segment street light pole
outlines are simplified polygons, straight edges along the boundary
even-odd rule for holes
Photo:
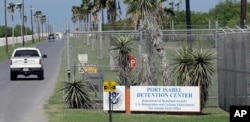
[[[6,53],[8,53],[8,43],[7,30],[7,11],[6,13],[7,9],[6,11],[7,8],[6,3],[7,5],[6,0],[4,0],[4,5],[5,19],[5,32],[6,46]]]
[[[21,29],[22,43],[23,48],[25,44],[24,43],[24,36],[23,32],[24,24],[24,0],[22,0],[22,12],[20,13],[22,13],[21,17],[22,21]]]
[[[32,35],[32,43],[34,43],[34,35],[33,32],[34,34],[33,27],[33,18],[32,9],[35,9],[31,7],[33,6],[30,6],[30,10],[31,14],[30,17],[31,15],[31,23]]]

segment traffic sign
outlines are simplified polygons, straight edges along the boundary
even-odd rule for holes
[[[134,56],[131,54],[129,54],[128,57],[130,62],[129,65],[130,71],[133,71],[136,66],[136,60],[135,56]]]
[[[116,82],[114,81],[104,81],[103,86],[104,84],[104,92],[115,92],[116,88]]]

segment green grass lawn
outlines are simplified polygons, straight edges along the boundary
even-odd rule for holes
[[[90,109],[69,109],[63,104],[62,93],[61,89],[63,86],[63,67],[60,71],[60,75],[58,77],[58,82],[56,86],[56,89],[53,96],[49,99],[48,103],[45,107],[49,120],[49,122],[109,122],[109,114],[107,111]],[[112,118],[113,122],[153,122],[151,121],[160,122],[164,122],[162,121],[171,122],[228,122],[229,120],[229,114],[226,112],[216,107],[211,107],[209,108],[205,108],[202,113],[201,115],[175,115],[165,114],[149,113],[145,114],[145,113],[141,114],[135,113],[128,114],[122,113],[112,113]]]
[[[49,122],[109,122],[109,113],[100,109],[88,109],[90,110],[82,109],[68,109],[63,102],[62,93],[61,89],[63,88],[63,81],[65,81],[66,74],[65,70],[66,62],[66,54],[65,52],[62,60],[60,72],[58,77],[58,81],[54,93],[50,99],[49,99],[48,103],[45,107],[49,120]],[[201,115],[177,115],[150,113],[144,113],[140,114],[136,113],[127,114],[123,113],[112,113],[112,120],[115,122],[153,122],[151,121],[160,122],[229,122],[229,114],[226,112],[216,107],[216,105],[218,100],[214,99],[209,101],[211,105],[215,107],[208,107],[204,109]],[[98,60],[98,49],[96,53],[91,51],[91,46],[86,46],[88,45],[83,44],[83,40],[79,39],[71,39],[71,44],[74,50],[71,52],[73,53],[71,57],[72,65],[77,63],[76,59],[75,59],[78,53],[85,53],[89,54],[89,62],[96,64],[101,63],[101,65],[108,65],[109,60],[108,55],[108,42],[105,46],[103,52],[105,55],[103,60]],[[103,70],[105,80],[111,80],[117,78],[117,73]],[[211,88],[211,93],[216,94],[217,87]],[[101,96],[102,92],[97,94]],[[174,51],[168,51],[172,53]],[[215,83],[211,85],[217,85]]]

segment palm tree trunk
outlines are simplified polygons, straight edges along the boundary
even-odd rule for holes
[[[144,20],[143,25],[145,29],[147,34],[149,35],[150,39],[149,39],[158,53],[158,55],[160,59],[162,64],[161,63],[162,71],[162,80],[164,85],[170,85],[170,68],[169,63],[166,56],[162,40],[162,32],[160,31],[160,27],[159,27],[157,22],[155,18],[156,17],[151,14],[147,15],[146,15]]]
[[[91,45],[90,44],[90,35],[92,35],[88,32],[90,31],[89,26],[89,14],[87,14],[87,19],[86,26],[88,34],[87,35],[87,46]]]
[[[112,29],[112,31],[114,31],[116,27],[116,1],[114,0],[111,4],[111,5],[108,11],[108,16],[110,16],[110,20],[111,18],[110,22]],[[117,64],[115,60],[115,56],[116,54],[114,50],[110,50],[110,69],[112,70],[116,70]],[[110,48],[113,49],[117,47],[117,44],[115,40],[114,42],[114,38],[112,35],[110,38]]]
[[[41,23],[42,29],[42,39],[43,37],[43,23]]]
[[[40,25],[39,27],[40,23],[41,22],[37,21],[38,25],[38,37],[40,42]]]

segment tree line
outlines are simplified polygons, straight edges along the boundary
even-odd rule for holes
[[[21,26],[22,25],[16,25],[14,28],[14,37],[22,36],[21,35],[21,30],[20,32]],[[3,37],[5,37],[5,31],[4,26],[0,26],[0,38]],[[29,27],[25,27],[24,30],[25,31],[24,34],[27,35],[31,35],[32,33],[31,29]],[[10,37],[12,36],[12,28],[11,27],[7,27],[7,36]]]
[[[135,27],[139,25],[140,14],[133,5],[138,3],[136,1],[130,0],[124,0],[124,4],[128,5],[127,11],[121,13],[119,1],[117,4],[113,3],[112,4],[106,3],[92,3],[87,0],[83,0],[83,3],[79,6],[72,6],[72,21],[75,26],[76,31],[90,30],[88,29],[94,30],[98,30],[97,24],[98,26],[98,18],[99,14],[103,13],[103,9],[107,9],[107,18],[108,22],[103,24],[103,30],[110,30],[114,29],[125,30],[137,28]],[[226,1],[218,3],[216,6],[207,12],[196,12],[192,11],[192,4],[191,7],[191,28],[197,29],[202,28],[202,29],[212,27],[210,28],[215,28],[215,21],[218,21],[219,26],[222,27],[228,26],[229,27],[235,27],[236,25],[240,25],[240,18],[241,6],[240,2],[234,2],[230,0],[226,0]],[[156,13],[158,23],[161,27],[161,29],[169,29],[176,28],[174,29],[186,28],[186,10],[180,10],[178,5],[181,3],[175,3],[170,2],[168,7],[164,2],[169,2],[165,0],[163,1],[159,1],[156,5],[158,9]],[[121,14],[126,14],[127,18],[125,19],[120,19]],[[247,18],[249,18],[250,9],[247,9]],[[250,8],[250,4],[248,3],[246,8]],[[245,20],[247,24],[250,20]],[[85,23],[90,23],[92,24],[83,24]],[[91,25],[91,27],[88,27],[88,25]],[[109,0],[107,1],[113,1]]]

